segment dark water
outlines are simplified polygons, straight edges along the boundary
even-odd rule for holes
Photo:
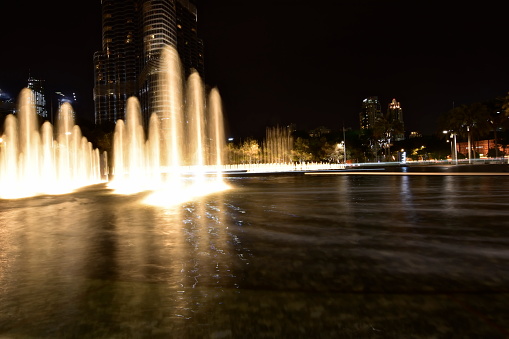
[[[233,189],[170,208],[148,206],[140,203],[146,193],[129,196],[115,196],[103,185],[88,187],[72,194],[0,201],[0,338],[507,338],[509,334],[509,176],[399,175],[293,176],[228,177]]]

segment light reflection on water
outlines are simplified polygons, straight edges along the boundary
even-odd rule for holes
[[[507,329],[501,320],[507,310],[509,274],[507,249],[509,244],[509,178],[493,176],[278,176],[228,178],[233,189],[170,207],[147,206],[141,203],[148,193],[125,196],[112,195],[103,185],[93,186],[72,194],[0,201],[0,334],[15,338],[68,337],[191,337],[306,337],[315,332],[326,338],[342,335],[348,337],[371,336],[374,326],[393,336],[420,336],[477,333],[500,338]],[[491,319],[487,322],[465,310],[465,305]],[[464,326],[458,331],[457,322]]]

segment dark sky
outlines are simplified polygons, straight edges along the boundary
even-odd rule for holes
[[[325,126],[335,130],[344,127],[359,128],[358,115],[362,100],[368,96],[378,96],[384,111],[393,97],[402,104],[406,130],[418,130],[426,134],[436,132],[438,116],[456,105],[486,100],[505,95],[509,90],[509,52],[505,11],[500,2],[460,2],[455,6],[445,1],[385,1],[375,0],[337,1],[265,0],[252,1],[226,0],[196,0],[198,11],[199,35],[205,42],[205,83],[219,88],[230,135],[237,137],[264,135],[265,127],[295,123],[300,130]],[[25,85],[29,70],[33,76],[45,79],[48,88],[78,93],[81,113],[93,119],[92,91],[93,85],[93,52],[101,48],[100,1],[89,1],[47,2],[32,6],[7,4],[9,20],[0,20],[3,47],[0,56],[0,88],[14,96]]]

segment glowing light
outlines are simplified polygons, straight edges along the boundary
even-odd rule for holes
[[[232,187],[222,182],[213,181],[205,183],[195,183],[188,185],[183,184],[172,186],[168,185],[168,186],[154,192],[144,199],[143,203],[150,205],[166,207],[193,200],[195,198],[223,191],[230,189]]]
[[[177,51],[169,46],[162,50],[158,87],[154,94],[160,104],[157,113],[152,112],[146,136],[142,125],[141,108],[138,99],[134,97],[128,98],[125,121],[121,119],[117,121],[114,134],[113,147],[113,180],[107,185],[117,194],[132,194],[144,191],[154,191],[144,202],[148,204],[167,206],[229,188],[222,180],[222,161],[225,143],[222,106],[218,90],[214,87],[207,96],[201,78],[197,72],[192,72],[185,84],[181,76],[181,65]]]
[[[80,128],[74,124],[73,111],[70,103],[64,103],[59,110],[58,125],[55,132],[50,122],[46,121],[38,128],[36,109],[32,99],[33,93],[31,89],[26,88],[21,91],[17,115],[8,114],[4,121],[4,129],[0,151],[0,198],[11,199],[21,198],[43,194],[59,194],[68,193],[80,187],[101,182],[100,159],[99,151],[93,148],[86,138],[82,136]]]

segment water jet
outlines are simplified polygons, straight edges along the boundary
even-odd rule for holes
[[[38,128],[38,119],[33,102],[33,91],[25,87],[19,94],[17,115],[9,114],[5,119],[3,133],[1,137],[0,152],[0,197],[6,199],[20,198],[44,194],[60,194],[72,192],[76,188],[97,183],[103,181],[101,173],[101,157],[98,149],[94,147],[82,134],[80,128],[75,124],[72,107],[69,103],[63,103],[59,110],[56,131],[50,122],[46,121]]]

